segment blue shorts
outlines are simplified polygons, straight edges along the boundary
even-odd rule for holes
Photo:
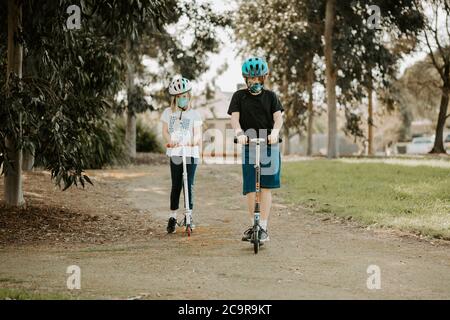
[[[280,188],[281,157],[279,144],[274,145],[261,145],[261,154],[260,158],[261,166],[261,188],[273,189]],[[242,162],[243,184],[243,195],[256,191],[255,155],[255,145],[244,145],[242,151]]]

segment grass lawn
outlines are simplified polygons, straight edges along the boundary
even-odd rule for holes
[[[355,220],[365,225],[371,225],[376,223],[378,227],[392,227],[400,230],[423,234],[428,236],[450,240],[450,169],[425,166],[408,166],[379,163],[345,163],[340,160],[315,160],[283,163],[282,175],[283,187],[280,192],[288,202],[308,207],[314,212],[327,213],[342,217],[351,217]]]

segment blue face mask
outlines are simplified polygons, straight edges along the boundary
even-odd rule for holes
[[[260,83],[255,83],[251,85],[249,89],[251,93],[257,93],[261,92],[264,86]]]
[[[177,103],[178,107],[184,110],[187,109],[189,101],[189,98],[183,97],[181,97],[177,99]]]

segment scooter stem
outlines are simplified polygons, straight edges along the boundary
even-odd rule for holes
[[[190,210],[189,202],[188,183],[188,177],[186,159],[186,150],[184,144],[182,147],[182,154],[183,170],[183,174],[184,192],[185,208],[187,214]],[[186,223],[190,225],[190,215],[186,214]]]

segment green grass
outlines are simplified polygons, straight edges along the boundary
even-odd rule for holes
[[[350,217],[365,225],[376,224],[381,227],[392,227],[397,229],[450,240],[450,169],[422,166],[412,167],[379,163],[346,163],[336,160],[322,160],[315,160],[285,163],[282,173],[283,184],[282,195],[288,202],[310,208],[314,212],[333,214],[342,217]]]

